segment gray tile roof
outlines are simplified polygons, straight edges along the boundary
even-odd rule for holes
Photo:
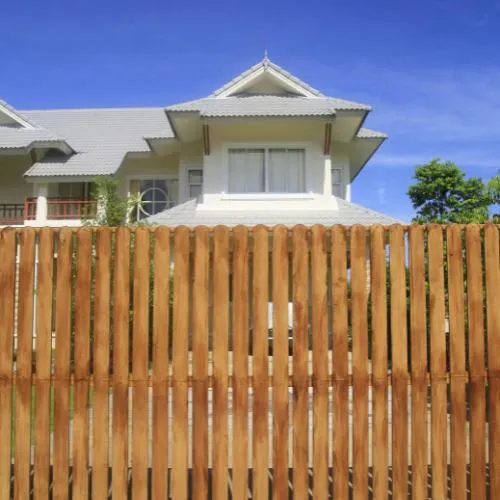
[[[186,102],[168,107],[166,111],[189,112],[197,112],[203,117],[231,117],[254,116],[264,117],[269,116],[332,116],[339,110],[354,110],[367,111],[371,109],[369,106],[362,104],[335,98],[319,97],[311,98],[289,95],[290,94],[278,95],[241,94],[236,96],[216,98],[210,97]]]
[[[27,128],[19,127],[21,128],[6,126],[0,126],[0,149],[6,149],[29,148],[37,142],[61,142],[61,138],[43,128]]]
[[[163,108],[117,108],[115,109],[85,109],[25,111],[24,115],[39,125],[63,136],[76,153],[63,161],[59,156],[56,161],[49,157],[33,165],[25,175],[30,176],[51,176],[66,175],[70,176],[87,175],[106,175],[115,173],[119,168],[127,152],[149,152],[150,150],[146,140],[150,138],[170,138],[175,136]]]
[[[361,128],[356,136],[358,138],[365,139],[369,139],[373,138],[378,139],[384,139],[388,138],[388,135],[382,132],[380,132],[365,128]]]
[[[244,211],[216,211],[196,210],[197,202],[192,200],[148,218],[148,222],[157,225],[179,226],[184,225],[190,227],[201,225],[211,226],[222,225],[233,227],[237,225],[254,226],[260,224],[271,226],[281,224],[288,226],[299,224],[310,226],[317,224],[327,225],[340,224],[346,225],[363,224],[367,225],[376,224],[389,225],[402,222],[389,216],[379,213],[342,199],[337,199],[339,210],[320,210],[316,211],[306,210]]]
[[[237,76],[215,91],[211,94],[215,96],[219,95],[232,86],[245,78],[249,75],[261,68],[269,67],[299,85],[313,94],[319,96],[323,96],[318,90],[313,88],[278,65],[269,60],[267,56],[264,59]]]

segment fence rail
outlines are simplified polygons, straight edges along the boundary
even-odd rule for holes
[[[500,270],[499,225],[480,226],[297,227],[136,228],[0,229],[0,499],[15,498],[102,498],[321,498],[418,498],[491,498],[500,488]]]

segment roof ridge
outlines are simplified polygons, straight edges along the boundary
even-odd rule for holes
[[[22,110],[23,113],[50,112],[62,112],[85,111],[122,111],[161,110],[165,110],[166,106],[154,106],[136,107],[131,106],[127,107],[98,107],[76,108],[58,108],[30,109]]]

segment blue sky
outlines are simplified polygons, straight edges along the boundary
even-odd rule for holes
[[[375,107],[366,125],[389,133],[390,138],[356,180],[353,189],[353,201],[409,221],[413,212],[406,193],[415,166],[437,156],[457,162],[470,175],[491,178],[500,167],[500,1],[462,0],[309,1],[195,2],[126,1],[22,0],[3,4],[0,26],[0,96],[19,109],[63,107],[161,106],[205,95],[262,58],[266,48],[271,59],[328,95],[362,101]]]

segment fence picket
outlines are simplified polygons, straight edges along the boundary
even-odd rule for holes
[[[253,369],[253,406],[252,410],[253,424],[253,462],[252,466],[253,474],[253,497],[258,500],[269,500],[268,488],[269,439],[268,434],[269,397],[268,380],[268,353],[269,349],[268,328],[269,276],[268,272],[269,262],[268,227],[258,226],[253,231],[253,276],[252,291],[253,343],[252,347]],[[276,325],[273,324],[273,342],[276,342]],[[283,329],[279,334],[282,342]],[[280,280],[287,282],[281,275]],[[280,345],[276,349],[284,348]]]
[[[329,384],[328,371],[328,336],[327,323],[328,319],[326,249],[326,232],[324,226],[313,226],[311,232],[311,247],[312,323],[313,375],[313,455],[313,497],[318,500],[328,498],[328,388]]]
[[[169,345],[170,305],[170,230],[164,226],[155,230],[154,263],[155,272],[154,278],[153,319],[153,413],[152,446],[152,492],[153,500],[164,500],[168,491],[168,454],[169,450],[168,415],[168,381],[170,361]]]
[[[333,360],[333,451],[334,497],[344,499],[348,497],[349,489],[349,438],[348,415],[349,382],[348,377],[348,308],[347,285],[347,243],[345,227],[335,225],[331,231],[332,300]]]
[[[233,231],[233,286],[232,291],[233,337],[233,468],[232,481],[234,498],[241,499],[246,498],[248,494],[248,360],[249,344],[248,339],[249,313],[248,309],[249,297],[248,262],[248,229],[242,226],[237,226]]]
[[[229,232],[227,228],[218,225],[214,230],[213,273],[213,374],[214,378],[213,401],[213,466],[212,470],[213,478],[212,497],[223,500],[228,498],[228,360],[229,290]]]
[[[75,298],[75,338],[74,343],[75,347],[74,366],[75,381],[74,388],[73,457],[73,499],[88,500],[88,442],[88,412],[90,348],[90,325],[91,269],[92,233],[91,228],[80,228],[77,233],[76,247],[77,251]]]
[[[398,224],[390,227],[390,249],[391,307],[391,336],[392,358],[392,467],[393,497],[397,500],[406,499],[408,494],[408,369],[407,357],[408,353],[407,340],[407,322],[404,231]]]
[[[309,398],[308,389],[308,324],[309,320],[308,309],[309,262],[308,256],[307,227],[299,225],[294,227],[292,231],[292,265],[293,281],[292,285],[293,297],[293,398],[293,492],[299,498],[307,498],[308,492],[308,409]]]
[[[197,227],[194,233],[195,254],[194,269],[192,330],[193,334],[193,498],[203,500],[207,499],[208,491],[208,255],[208,230],[204,227]]]
[[[498,226],[489,223],[485,228],[486,297],[487,315],[488,348],[489,420],[489,452],[490,474],[490,490],[493,495],[500,490],[500,358],[498,354],[500,350],[500,309],[498,305],[498,299],[500,295],[500,264],[499,231]]]
[[[148,374],[149,305],[150,242],[148,229],[139,227],[135,231],[133,273],[133,310],[132,355],[132,379],[134,383],[132,395],[132,438],[133,442],[132,451],[132,495],[134,499],[147,499],[148,495],[148,409],[149,391],[147,378]]]
[[[108,489],[109,411],[109,397],[110,339],[110,297],[111,275],[111,230],[107,228],[99,228],[96,232],[95,254],[94,303],[93,371],[94,375],[93,400],[93,415],[92,492],[92,498],[99,500],[107,500]]]
[[[173,452],[172,477],[172,497],[181,500],[188,498],[188,478],[187,474],[188,460],[188,392],[187,388],[188,366],[188,321],[189,315],[190,231],[185,227],[179,227],[175,229],[174,284],[173,335]]]
[[[129,360],[130,276],[130,233],[128,229],[120,227],[116,230],[115,237],[114,260],[113,280],[114,284],[113,293],[113,314],[112,318],[113,328],[112,344],[113,348],[112,355],[113,362],[112,427],[112,498],[126,498],[128,490],[128,473],[129,457],[128,436],[129,414],[128,402],[129,388]]]
[[[272,252],[272,266],[273,336],[272,342],[273,348],[273,499],[277,500],[288,497],[289,446],[289,394],[288,379],[289,370],[288,311],[289,289],[289,263],[288,230],[281,226],[273,229]],[[256,265],[262,266],[265,258],[264,237],[267,243],[267,234],[262,234],[260,238],[260,252],[263,256],[257,261],[257,253],[254,257]]]
[[[427,500],[427,420],[428,416],[427,405],[427,347],[426,314],[425,268],[424,255],[424,228],[420,226],[412,226],[409,232],[410,253],[409,257],[410,273],[410,314],[411,354],[411,366],[412,430],[412,471],[413,499]]]
[[[454,499],[466,499],[466,431],[465,352],[464,309],[464,289],[462,239],[461,228],[457,225],[447,226],[448,291],[448,303],[450,323],[450,373],[451,395],[451,429],[450,433],[451,445],[451,490]]]
[[[35,265],[35,232],[32,228],[20,233],[19,296],[24,298],[19,301],[18,312],[18,333],[16,357],[15,414],[15,448],[14,459],[15,463],[14,492],[14,498],[20,500],[29,497],[30,486],[29,482],[30,474],[30,434],[32,393],[31,384],[33,337],[33,326],[34,310],[33,312]]]
[[[34,493],[35,500],[47,499],[49,495],[50,440],[50,390],[52,339],[53,278],[54,242],[54,235],[52,229],[44,228],[39,232],[37,281],[36,290],[36,369],[37,379],[35,383],[35,413],[36,417],[35,436]]]
[[[375,226],[371,228],[370,243],[371,287],[372,349],[373,379],[373,442],[372,446],[373,468],[373,495],[376,500],[387,499],[388,479],[388,417],[387,413],[388,397],[388,385],[387,381],[388,361],[387,328],[387,299],[385,239],[385,229],[381,226]]]
[[[354,496],[358,498],[367,498],[368,492],[368,333],[366,279],[366,233],[364,227],[355,225],[351,230],[350,249],[351,253],[352,299],[352,344],[353,376],[353,421],[357,423],[353,428],[353,488]]]

